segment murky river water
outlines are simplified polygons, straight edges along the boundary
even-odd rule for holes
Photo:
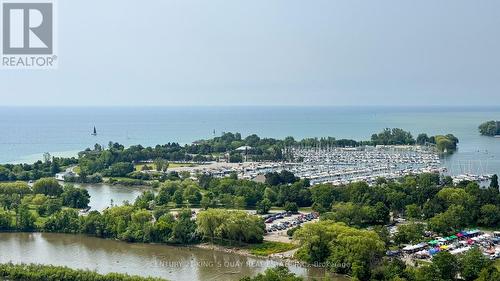
[[[254,275],[263,271],[267,268],[277,266],[279,262],[210,250],[184,247],[174,247],[165,245],[145,244],[134,244],[79,235],[43,233],[0,233],[0,262],[29,263],[36,263],[60,265],[76,268],[95,270],[101,273],[114,272],[126,273],[135,275],[161,277],[169,280],[204,281],[216,280],[220,281],[238,280],[245,276]],[[315,268],[307,268],[295,265],[288,265],[292,271],[302,276],[310,278],[319,278],[325,275],[325,270]],[[345,281],[349,279],[339,276],[334,281]]]

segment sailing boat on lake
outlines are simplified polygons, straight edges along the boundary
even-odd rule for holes
[[[91,135],[93,136],[97,136],[97,133],[96,128],[94,125],[93,132]]]

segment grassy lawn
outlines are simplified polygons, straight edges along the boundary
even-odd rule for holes
[[[135,170],[137,171],[141,171],[143,166],[147,166],[151,168],[151,170],[157,171],[156,170],[156,165],[153,163],[142,163],[140,164],[135,164],[134,167],[135,165]]]
[[[249,250],[251,254],[261,256],[267,256],[273,254],[289,251],[299,247],[296,245],[288,243],[278,242],[264,241],[263,243],[259,244],[252,245],[248,245],[248,246],[244,248]]]
[[[313,211],[312,208],[313,207],[303,207],[299,208],[299,211],[302,212],[309,213]]]
[[[499,271],[500,269],[500,259],[496,259],[498,260],[495,260],[494,264]]]

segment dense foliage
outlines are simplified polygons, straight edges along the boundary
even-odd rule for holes
[[[15,281],[76,281],[74,280],[81,281],[161,281],[166,279],[156,278],[148,278],[117,273],[99,274],[93,271],[77,269],[72,269],[65,267],[47,265],[27,264],[15,264],[10,263],[6,264],[0,264],[0,279]]]
[[[370,270],[382,259],[385,249],[385,245],[376,232],[349,227],[342,223],[335,223],[328,220],[324,220],[317,223],[309,224],[305,225],[295,232],[294,238],[300,241],[301,246],[296,254],[296,257],[309,263],[326,263],[328,268],[336,272],[352,275],[354,277],[363,280],[367,280],[370,274]]]
[[[458,257],[454,256],[448,252],[441,252],[435,255],[432,263],[417,268],[408,266],[402,261],[398,259],[387,259],[373,270],[371,274],[371,280],[376,281],[399,280],[404,280],[427,281],[431,280],[442,281],[453,281],[457,280],[472,281],[488,281],[499,280],[500,276],[500,272],[495,267],[478,249],[474,249],[465,253]]]
[[[500,135],[500,121],[495,121],[491,120],[493,121],[488,121],[483,123],[479,126],[479,130],[481,134],[481,135],[490,136]]]
[[[87,207],[90,197],[86,190],[76,188],[71,185],[62,186],[52,178],[42,178],[35,182],[31,189],[26,182],[0,183],[0,229],[7,230],[32,231],[36,229],[43,229],[43,226],[36,224],[40,217],[48,217],[60,212],[66,215],[70,212],[74,212],[78,218],[78,212],[67,208],[75,208],[79,209]]]
[[[23,181],[36,180],[45,177],[51,177],[62,170],[62,167],[66,167],[78,163],[78,160],[74,158],[59,158],[55,157],[50,160],[42,162],[43,161],[38,161],[33,164],[4,164],[0,165],[0,181]]]
[[[36,181],[32,189],[25,183],[0,183],[0,230],[37,231],[68,233],[81,233],[106,238],[112,238],[132,242],[151,242],[177,244],[185,244],[199,242],[200,233],[205,237],[207,233],[206,222],[217,221],[216,232],[209,237],[229,241],[251,243],[261,242],[264,234],[264,225],[262,219],[242,211],[227,212],[220,210],[210,210],[200,213],[198,219],[194,220],[192,212],[187,209],[171,213],[169,204],[180,205],[194,205],[199,204],[202,198],[201,190],[198,183],[190,180],[166,182],[160,189],[157,195],[150,191],[145,192],[135,200],[134,204],[126,203],[121,206],[116,206],[108,208],[101,213],[97,211],[93,211],[81,217],[76,209],[86,208],[89,201],[88,191],[68,185],[61,187],[57,181],[47,178]]]
[[[290,271],[287,267],[283,266],[278,266],[278,267],[267,269],[263,274],[259,274],[253,278],[249,277],[243,278],[239,280],[241,281],[303,281],[304,279],[300,277],[298,277],[294,274],[290,272]]]
[[[360,279],[353,276],[352,280],[391,281],[483,281],[495,281],[500,280],[500,271],[485,258],[480,256],[480,252],[476,250],[472,250],[458,259],[445,251],[436,255],[436,261],[432,264],[423,266],[418,268],[406,265],[402,260],[396,259],[386,259],[376,266],[372,271],[369,279]],[[267,269],[264,274],[259,274],[253,278],[247,277],[239,280],[242,281],[304,281],[305,279],[290,272],[288,268],[279,265],[278,267]],[[321,280],[329,280],[329,277],[322,277]]]
[[[310,190],[313,209],[323,213],[323,218],[343,222],[351,226],[364,227],[369,225],[386,224],[389,220],[389,214],[404,216],[410,219],[423,220],[429,220],[429,229],[443,235],[459,231],[468,226],[473,227],[479,226],[496,227],[500,225],[500,197],[499,190],[495,183],[490,187],[480,188],[478,184],[473,182],[463,182],[456,186],[452,184],[450,179],[446,177],[441,177],[437,174],[421,174],[417,176],[409,176],[397,181],[386,181],[381,179],[378,184],[371,186],[363,182],[359,182],[335,188],[329,184],[321,184],[313,186]]]
[[[412,145],[416,143],[415,139],[413,137],[410,132],[405,131],[399,128],[395,128],[391,129],[387,128],[381,132],[377,134],[372,134],[371,140],[373,145]]]
[[[259,217],[250,214],[244,211],[230,211],[218,209],[209,209],[209,210],[201,212],[197,215],[196,224],[197,222],[198,231],[201,235],[212,242],[216,239],[251,243],[262,242],[265,226],[263,220]]]

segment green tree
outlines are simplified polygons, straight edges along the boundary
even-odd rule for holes
[[[155,196],[153,192],[151,191],[144,191],[141,195],[137,197],[134,203],[134,206],[139,209],[153,209],[155,200]]]
[[[335,199],[335,194],[334,187],[330,184],[316,184],[318,185],[314,185],[311,189],[311,196],[313,204],[313,208],[317,211],[320,212],[324,212],[330,209],[331,204],[332,204]]]
[[[427,134],[423,133],[421,135],[420,133],[417,137],[416,143],[419,145],[423,145],[427,144],[430,140],[430,139]]]
[[[80,188],[76,188],[72,185],[65,185],[63,189],[63,193],[61,195],[63,205],[72,208],[78,208],[82,209],[87,207],[90,201],[90,196],[87,190],[85,189]]]
[[[483,205],[480,209],[480,217],[478,221],[481,224],[487,226],[492,227],[496,226],[500,224],[500,207],[492,204],[485,204],[487,205]]]
[[[191,218],[191,210],[187,209],[188,210],[183,210],[179,213],[179,217],[175,222],[172,229],[172,234],[170,238],[169,242],[174,243],[187,244],[196,241],[195,231],[196,229],[196,224]]]
[[[156,170],[160,172],[160,171],[164,171],[164,168],[166,172],[167,168],[167,165],[166,167],[167,162],[163,159],[159,158],[156,158],[154,162]]]
[[[38,213],[42,216],[49,216],[61,210],[63,205],[61,199],[57,198],[58,199],[50,199],[46,200],[43,204],[38,207]]]
[[[166,213],[164,214],[158,218],[154,225],[153,230],[151,234],[151,240],[154,242],[161,242],[166,243],[170,242],[174,224],[175,224],[175,220],[174,216],[170,213]]]
[[[500,280],[500,271],[493,265],[491,265],[481,270],[481,271],[478,278],[477,277],[476,281],[496,281]]]
[[[271,201],[269,199],[265,198],[264,199],[258,202],[256,208],[257,206],[257,212],[260,214],[264,214],[268,213],[272,205]]]
[[[103,217],[98,211],[93,210],[86,216],[81,216],[80,219],[80,231],[83,233],[90,235],[94,235],[100,237],[104,236],[105,232],[104,218]]]
[[[481,135],[490,136],[494,136],[500,134],[500,128],[499,121],[495,121],[491,120],[493,121],[488,121],[483,123],[479,126],[479,130],[481,134]]]
[[[444,280],[455,280],[460,268],[458,260],[455,256],[448,252],[439,252],[433,257],[431,266],[437,268],[438,272],[440,273],[440,277]]]
[[[394,241],[399,244],[414,243],[419,242],[421,241],[424,234],[425,228],[424,224],[418,223],[408,223],[410,224],[400,225],[398,228],[398,232],[395,234]]]
[[[80,228],[79,226],[79,222],[78,212],[74,210],[70,209],[64,209],[50,216],[44,224],[43,229],[48,232],[76,233],[78,233]]]
[[[417,269],[415,273],[415,280],[418,281],[449,281],[442,278],[441,273],[438,267],[431,265],[429,266],[424,266],[420,268]]]
[[[183,193],[183,197],[191,206],[194,205],[199,205],[200,202],[202,198],[202,195],[199,189],[199,188],[194,185],[190,185],[184,189]]]
[[[297,203],[293,202],[286,202],[284,207],[285,211],[293,213],[297,213],[299,209]]]
[[[336,272],[350,274],[355,278],[361,280],[365,280],[369,279],[370,273],[370,269],[374,268],[380,261],[385,251],[385,244],[375,232],[353,228],[349,227],[342,223],[337,223],[327,220],[323,220],[317,223],[305,225],[295,232],[294,236],[300,243],[300,247],[296,254],[296,258],[310,263],[327,261],[331,264],[330,269]]]
[[[499,186],[498,179],[498,175],[496,174],[494,174],[491,179],[490,186],[492,188],[497,188],[498,190]]]
[[[151,242],[152,225],[151,220],[152,222],[152,216],[150,212],[144,209],[140,209],[135,211],[131,214],[131,218],[129,223],[127,226],[126,231],[120,234],[119,237],[121,239],[130,242]]]
[[[156,204],[159,205],[164,205],[168,204],[171,200],[171,195],[168,189],[163,186],[164,187],[161,187],[156,197]]]
[[[267,269],[262,275],[262,273],[252,278],[250,277],[246,277],[239,280],[241,281],[303,281],[304,279],[300,277],[298,277],[294,274],[290,272],[290,271],[287,267],[283,266],[278,266],[278,267]]]
[[[48,196],[59,196],[63,191],[62,187],[61,186],[58,181],[54,178],[43,178],[36,181],[33,186],[33,192],[36,193],[40,194],[44,194]]]
[[[216,232],[224,220],[225,218],[225,214],[222,210],[214,209],[210,209],[199,213],[196,220],[197,228],[198,232],[205,238],[210,238],[210,241],[213,243],[216,236]]]
[[[16,219],[17,223],[16,225],[18,230],[25,231],[31,231],[35,229],[35,224],[36,218],[30,211],[26,205],[20,205],[16,213]]]
[[[200,212],[197,216],[196,222],[198,231],[205,239],[209,238],[212,242],[216,239],[227,239],[233,241],[252,243],[260,242],[263,240],[264,228],[264,224],[261,218],[255,215],[251,215],[244,211],[231,211],[219,209],[208,209],[210,210]]]
[[[485,268],[491,264],[488,258],[484,256],[479,248],[475,248],[460,256],[459,262],[461,267],[460,272],[461,277],[467,281],[472,281],[479,277],[479,275],[482,269]]]
[[[118,162],[113,164],[106,170],[102,173],[106,176],[115,177],[123,177],[132,172],[136,169],[135,168],[133,164],[128,162]]]
[[[11,229],[12,225],[12,220],[11,216],[8,212],[0,211],[0,231],[5,231]]]
[[[176,204],[179,208],[180,205],[181,207],[184,202],[183,193],[182,189],[178,189],[174,192],[173,197],[173,199]]]
[[[443,202],[444,206],[448,207],[452,205],[457,205],[467,207],[465,206],[470,206],[474,199],[469,193],[467,193],[465,189],[459,188],[443,188],[437,193],[436,197]]]
[[[407,205],[405,209],[406,209],[405,213],[407,218],[414,219],[421,219],[422,217],[422,211],[420,207],[416,204],[409,204],[411,205]]]
[[[450,234],[455,233],[460,230],[468,224],[469,220],[469,216],[463,206],[451,205],[446,211],[437,215],[430,219],[429,224],[429,228],[434,231],[438,233],[445,234]]]

